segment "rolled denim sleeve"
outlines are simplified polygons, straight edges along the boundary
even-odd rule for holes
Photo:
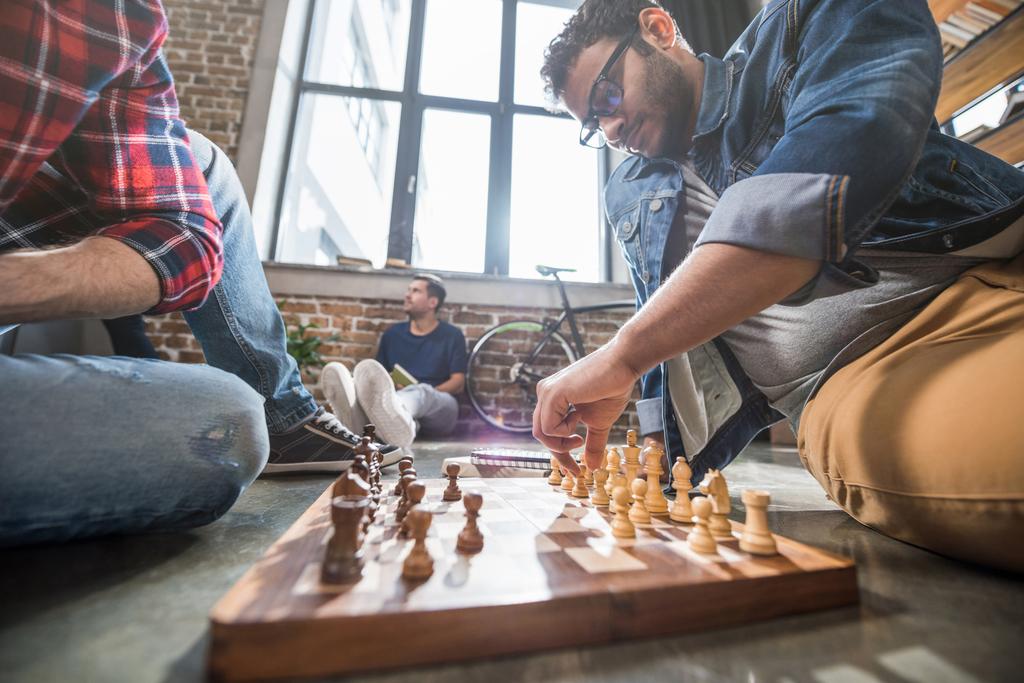
[[[919,159],[934,112],[941,81],[942,56],[937,30],[925,0],[889,1],[822,0],[803,18],[793,44],[792,80],[787,88],[792,98],[786,111],[784,133],[751,177],[736,182],[725,191],[696,244],[725,243],[824,262],[817,278],[783,303],[799,304],[855,286],[870,284],[871,277],[850,264],[852,254],[893,201]]]

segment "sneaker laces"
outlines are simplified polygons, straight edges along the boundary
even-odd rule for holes
[[[313,422],[320,427],[347,440],[358,443],[361,439],[348,429],[345,426],[333,413],[326,411],[322,406],[315,416]]]

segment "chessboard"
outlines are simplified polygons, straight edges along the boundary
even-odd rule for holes
[[[483,550],[472,555],[456,552],[457,539],[467,520],[463,501],[442,502],[445,479],[425,480],[427,494],[417,508],[432,513],[425,544],[433,560],[433,573],[425,580],[402,579],[403,563],[415,541],[399,537],[395,520],[396,495],[386,495],[361,545],[365,560],[361,576],[347,584],[322,584],[320,563],[332,531],[332,492],[329,488],[211,610],[210,672],[214,680],[235,681],[339,674],[474,659],[710,629],[853,604],[859,600],[854,562],[773,534],[778,553],[764,558],[740,550],[741,524],[732,521],[732,539],[719,540],[714,554],[697,553],[686,544],[693,527],[655,516],[649,524],[637,525],[635,538],[615,538],[610,531],[610,511],[539,479],[459,479],[460,490],[483,495],[478,525],[484,540]]]

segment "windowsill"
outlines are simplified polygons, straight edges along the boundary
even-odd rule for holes
[[[264,268],[273,296],[310,296],[401,300],[412,277],[417,271],[413,269],[374,269],[356,266],[319,266],[270,262],[264,262]],[[561,307],[558,290],[552,278],[538,279],[517,278],[479,274],[430,271],[439,273],[446,282],[448,294],[447,301],[452,303],[514,307]],[[634,298],[632,287],[626,284],[565,282],[568,296],[572,306],[583,306]]]

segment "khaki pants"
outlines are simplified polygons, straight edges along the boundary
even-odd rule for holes
[[[797,445],[804,464],[835,502],[857,520],[891,537],[949,556],[1014,571],[1024,571],[1024,258],[1024,254],[1011,261],[992,261],[967,272],[882,345],[835,373],[806,407],[802,415]]]

